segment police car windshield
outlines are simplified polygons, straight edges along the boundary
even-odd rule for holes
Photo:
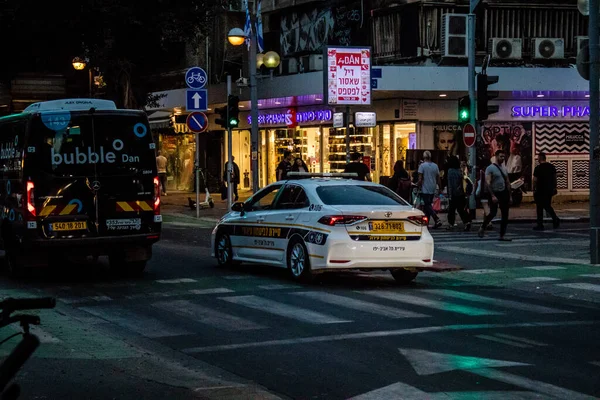
[[[71,113],[67,121],[37,116],[33,118],[28,146],[29,159],[34,160],[33,167],[43,172],[56,176],[131,175],[138,174],[145,170],[152,173],[155,168],[155,160],[154,151],[151,147],[151,134],[147,124],[141,116],[130,114],[102,113],[92,116],[87,113],[80,114]]]
[[[335,185],[333,186],[321,186],[316,189],[318,195],[324,204],[329,205],[352,205],[381,206],[408,206],[409,204],[389,189],[383,186],[365,185]]]

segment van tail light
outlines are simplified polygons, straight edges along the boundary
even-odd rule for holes
[[[413,216],[409,216],[408,219],[409,220],[416,223],[416,224],[423,225],[428,225],[428,223],[429,221],[427,216],[423,215],[417,215]]]
[[[160,193],[161,195],[160,188],[160,182],[158,176],[156,176],[153,181],[154,183],[154,201],[153,203],[154,215],[160,215],[160,206],[161,202]]]
[[[322,224],[330,226],[341,225],[346,225],[355,223],[363,221],[367,219],[367,216],[349,215],[330,215],[324,216],[317,221]]]
[[[26,197],[25,206],[26,208],[25,213],[27,221],[35,221],[37,215],[35,206],[34,185],[33,181],[27,181],[26,186]]]

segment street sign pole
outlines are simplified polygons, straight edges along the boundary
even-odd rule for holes
[[[346,163],[350,163],[350,106],[346,106],[345,121],[345,126],[346,130],[345,141],[346,159]]]
[[[478,127],[476,123],[476,108],[475,85],[476,76],[475,65],[475,53],[476,49],[475,44],[475,10],[481,0],[470,0],[470,12],[468,15],[468,28],[467,32],[468,40],[468,87],[470,103],[470,122],[475,128],[477,140]],[[476,161],[476,145],[468,148],[468,158],[471,171],[469,175],[472,182],[475,183],[477,170]],[[469,199],[469,207],[472,217],[476,217],[476,202],[474,190]]]
[[[196,180],[195,178],[196,184],[196,217],[199,218],[200,216],[200,179],[199,175],[200,165],[200,147],[199,145],[200,133],[196,133],[196,161],[195,165],[196,169]]]
[[[600,117],[599,113],[600,105],[600,50],[599,46],[600,42],[600,32],[598,24],[599,20],[600,4],[600,0],[589,0],[589,34],[590,72],[589,86],[590,96],[590,226],[590,252],[591,264],[600,264],[600,251],[599,247],[600,243],[600,197],[598,192],[600,188],[599,180],[600,176],[600,152],[599,141]]]
[[[249,65],[251,105],[251,164],[252,186],[252,192],[257,193],[259,186],[259,172],[258,155],[259,137],[258,104],[257,81],[257,34],[257,29],[251,29],[251,33],[249,61]],[[250,13],[252,26],[256,27],[256,2],[254,2],[254,10]]]
[[[229,124],[229,107],[227,107],[227,121],[228,143],[228,152],[227,177],[227,199],[228,211],[231,211],[232,205],[232,194],[233,192],[231,182],[231,177],[233,169],[232,150],[232,130]],[[232,83],[231,79],[231,75],[227,75],[227,99],[231,95]]]

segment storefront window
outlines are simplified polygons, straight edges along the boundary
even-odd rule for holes
[[[196,148],[195,138],[194,134],[183,133],[170,135],[162,134],[159,137],[159,148],[168,161],[167,168],[167,191],[191,191],[194,187],[194,168]]]
[[[238,166],[240,170],[240,184],[239,189],[247,190],[251,188],[251,158],[250,131],[246,130],[236,130],[232,132],[232,156],[234,157],[234,161]],[[225,153],[223,158],[226,162],[228,155],[228,148],[227,135],[225,135]]]
[[[343,172],[347,162],[346,157],[346,128],[337,129],[335,128],[330,128],[325,138],[328,145],[325,152],[328,162],[325,166],[325,172]],[[373,143],[373,128],[358,128],[350,127],[350,153],[357,152],[363,156],[363,162],[367,164],[373,170],[375,158]]]

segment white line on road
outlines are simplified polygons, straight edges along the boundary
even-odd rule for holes
[[[332,316],[303,308],[290,305],[252,295],[244,296],[221,297],[220,299],[231,303],[241,305],[268,313],[312,324],[331,324],[353,322],[350,320],[345,320]]]
[[[212,288],[210,289],[195,289],[189,290],[189,293],[198,295],[215,294],[219,294],[232,293],[235,291],[230,289],[224,288]]]
[[[595,278],[600,278],[600,274],[583,274],[578,276],[582,277]]]
[[[515,280],[523,282],[528,282],[532,283],[539,282],[547,282],[561,280],[557,278],[547,277],[528,277],[526,278],[516,278]]]
[[[526,344],[514,342],[514,341],[509,340],[495,337],[496,336],[484,335],[476,335],[475,337],[480,338],[478,339],[486,340],[498,343],[521,348],[528,348],[533,346],[531,346]]]
[[[296,289],[301,288],[301,286],[289,284],[270,284],[266,285],[259,285],[258,288],[265,290],[275,290],[292,289]]]
[[[335,341],[367,339],[381,337],[389,337],[430,333],[450,331],[499,329],[512,328],[533,328],[563,326],[581,326],[598,325],[600,322],[596,320],[590,321],[541,322],[530,322],[506,324],[469,324],[457,325],[435,326],[394,330],[344,334],[320,336],[265,341],[261,342],[250,342],[237,344],[219,345],[182,349],[186,353],[199,353],[219,351],[237,350],[241,349],[287,345],[307,344],[323,342],[331,342]]]
[[[419,318],[430,317],[426,315],[383,305],[360,300],[323,292],[298,292],[293,294],[314,300],[359,311],[365,312],[391,318]]]
[[[149,338],[155,338],[184,335],[193,333],[176,327],[153,318],[143,316],[131,311],[120,308],[114,307],[104,309],[99,307],[82,307],[79,309],[88,313],[125,328]]]
[[[197,280],[189,278],[180,278],[178,279],[174,279],[156,280],[155,282],[163,284],[169,284],[188,283],[193,283],[197,282]]]
[[[594,362],[590,362],[590,364],[597,366],[599,366],[600,368],[600,361],[596,361]]]
[[[566,269],[566,267],[556,266],[534,266],[530,267],[522,267],[525,269],[530,269],[539,271],[556,270],[562,270]]]
[[[487,274],[498,273],[502,271],[491,269],[474,269],[472,270],[464,270],[460,271],[461,273],[476,274]]]
[[[562,310],[553,308],[515,301],[489,297],[451,290],[433,289],[427,289],[426,292],[468,301],[485,303],[497,306],[516,309],[526,311],[545,314],[572,313],[571,311]]]
[[[553,246],[560,245],[568,243],[568,246],[577,247],[585,247],[589,246],[589,241],[578,241],[567,239],[546,239],[548,240],[540,241],[539,245],[549,246]],[[498,247],[505,248],[531,246],[532,242],[522,240],[518,239],[520,240],[510,243],[499,243],[495,245]],[[535,241],[536,243],[539,239]]]
[[[45,331],[41,328],[37,326],[30,326],[30,332],[38,337],[40,343],[49,344],[56,343],[60,343],[61,340]],[[19,331],[19,333],[23,331],[21,327],[13,324],[14,325],[9,325],[9,329],[13,330],[15,333]]]
[[[238,280],[251,279],[252,277],[248,275],[232,275],[228,276],[222,276],[223,279],[232,280]]]
[[[529,339],[516,336],[507,334],[498,333],[494,334],[499,337],[500,337],[513,340],[518,341],[536,346],[547,346],[547,344]]]
[[[182,316],[193,318],[197,322],[211,326],[218,329],[229,331],[239,331],[263,329],[267,327],[242,318],[219,312],[192,302],[184,300],[175,300],[177,301],[159,302],[152,305],[153,307]]]
[[[589,264],[589,260],[585,259],[562,258],[557,257],[534,256],[518,254],[512,254],[508,252],[494,251],[479,249],[474,249],[452,246],[439,246],[439,250],[468,255],[472,255],[492,258],[505,259],[512,259],[524,261],[557,263],[572,264]]]
[[[568,283],[566,284],[559,284],[555,286],[557,286],[566,287],[574,289],[579,289],[592,291],[596,292],[600,292],[600,285],[591,284],[587,283]]]
[[[429,299],[422,297],[395,292],[380,290],[376,290],[372,291],[361,291],[359,293],[389,300],[401,302],[423,307],[425,307],[472,316],[493,315],[503,315],[503,313],[467,306]]]

